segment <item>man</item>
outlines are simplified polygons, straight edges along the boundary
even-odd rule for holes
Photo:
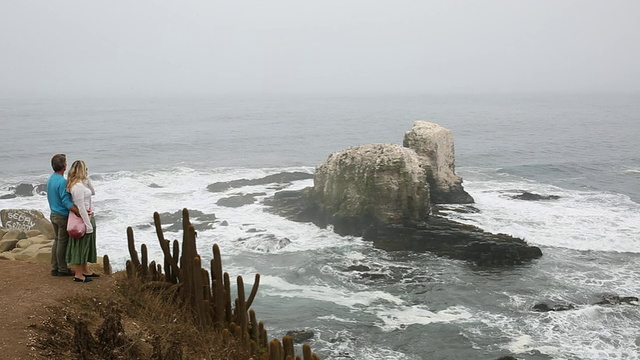
[[[69,212],[70,210],[79,216],[79,210],[73,203],[70,195],[66,189],[66,180],[63,176],[67,166],[66,158],[66,154],[55,154],[50,161],[54,172],[49,178],[47,182],[47,196],[50,209],[51,210],[50,219],[53,225],[54,233],[54,240],[51,253],[51,276],[71,276],[75,274],[68,268],[66,260],[66,253],[69,236],[66,229]]]

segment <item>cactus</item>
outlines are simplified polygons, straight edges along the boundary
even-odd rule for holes
[[[127,227],[127,233],[128,247],[131,258],[132,263],[135,270],[140,265],[140,261],[139,261],[137,252],[135,248],[135,243],[134,239],[133,230],[131,227]]]
[[[284,335],[282,344],[283,342],[284,355],[287,357],[291,356],[292,360],[295,355],[294,348],[293,337],[289,336],[285,336]]]
[[[157,236],[162,250],[164,255],[165,261],[170,267],[165,264],[165,269],[179,279],[179,268],[176,260],[171,256],[169,248],[169,242],[164,239],[164,235],[161,227],[160,216],[158,212],[154,212],[153,217]]]
[[[105,254],[103,257],[103,270],[106,276],[107,275],[111,275],[112,273],[112,267],[111,267],[108,255]]]
[[[150,288],[163,284],[165,288],[172,288],[171,296],[177,296],[181,303],[189,307],[193,315],[193,323],[200,329],[214,328],[220,331],[223,343],[237,342],[254,355],[253,359],[278,360],[314,360],[319,358],[311,352],[311,348],[307,343],[302,346],[303,357],[296,356],[292,337],[288,336],[283,337],[282,342],[274,338],[269,342],[264,324],[258,321],[254,310],[250,308],[256,296],[260,281],[260,274],[255,274],[255,279],[249,297],[245,298],[244,279],[237,275],[237,299],[231,301],[231,287],[229,274],[223,271],[219,245],[213,244],[213,257],[210,263],[210,273],[202,267],[201,258],[197,251],[195,229],[189,221],[189,213],[186,207],[183,211],[183,231],[182,252],[178,241],[174,240],[171,250],[171,242],[164,237],[158,212],[153,213],[156,232],[164,257],[164,274],[162,266],[154,261],[147,265],[149,259],[146,244],[141,245],[142,263],[139,259],[134,240],[132,227],[127,228],[128,247],[131,259],[126,262],[127,276],[140,278],[147,285],[155,285]],[[105,260],[105,273],[107,273],[108,258]]]
[[[141,269],[141,275],[145,280],[146,278],[147,280],[149,267],[148,266],[148,253],[147,249],[146,244],[142,244],[141,247],[141,265],[140,263]]]

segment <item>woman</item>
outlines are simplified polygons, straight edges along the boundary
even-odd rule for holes
[[[88,267],[88,263],[95,263],[97,255],[95,229],[96,227],[93,215],[92,202],[92,197],[95,193],[94,189],[87,175],[87,168],[85,162],[81,160],[77,160],[71,166],[68,172],[67,189],[70,193],[74,204],[76,205],[85,224],[86,228],[86,232],[84,236],[78,239],[72,238],[69,239],[66,255],[66,261],[71,265],[75,265],[75,275],[73,281],[78,282],[90,282],[92,277],[99,277],[99,275],[92,272]]]

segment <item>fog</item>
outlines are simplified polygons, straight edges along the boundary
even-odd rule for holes
[[[196,95],[235,93],[288,93],[359,94],[561,92],[640,92],[640,1],[550,1],[546,0],[508,1],[391,1],[355,0],[293,1],[62,1],[0,0],[0,97]]]

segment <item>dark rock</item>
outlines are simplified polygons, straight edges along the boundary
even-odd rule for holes
[[[269,253],[273,251],[282,249],[291,243],[290,239],[286,238],[280,238],[272,234],[261,233],[251,237],[238,238],[236,241],[240,243],[244,244],[245,247],[262,252]]]
[[[221,222],[220,225],[221,226],[227,226],[229,225],[227,221],[225,220]]]
[[[518,360],[518,359],[512,356],[501,356],[501,357],[496,360]]]
[[[206,214],[198,210],[193,210],[189,209],[189,220],[196,231],[208,229],[212,229],[216,219],[215,214]],[[168,212],[159,214],[160,216],[160,221],[163,225],[163,231],[176,232],[183,230],[182,219],[182,210],[179,210],[173,213],[168,213]],[[155,226],[152,222],[151,226]]]
[[[563,311],[575,309],[574,305],[569,303],[567,304],[553,304],[539,303],[534,305],[532,308],[535,311],[540,312],[559,311]]]
[[[36,194],[41,195],[46,195],[47,193],[47,188],[46,184],[40,184],[36,186],[35,189],[34,188]]]
[[[403,224],[385,224],[372,217],[362,216],[343,216],[324,212],[314,200],[313,189],[307,188],[297,191],[287,191],[279,192],[264,201],[268,211],[294,221],[311,222],[321,227],[331,224],[335,232],[341,235],[361,236],[366,240],[371,240],[376,247],[392,251],[428,251],[438,255],[470,261],[482,266],[498,266],[519,264],[543,256],[539,247],[528,245],[524,240],[504,234],[493,234],[471,225],[462,224],[442,217],[432,215],[422,222],[414,222],[408,221]]]
[[[220,206],[230,207],[234,208],[255,203],[256,201],[256,196],[263,196],[267,193],[253,193],[251,194],[241,194],[219,199],[216,204]]]
[[[241,179],[224,182],[218,182],[208,185],[207,189],[212,192],[222,192],[232,188],[237,188],[246,186],[263,185],[274,183],[281,184],[299,180],[309,179],[313,179],[313,174],[298,172],[282,172],[284,173],[273,174],[257,179]]]
[[[253,233],[264,232],[267,230],[259,230],[255,228],[251,228],[246,231],[248,233]]]
[[[634,305],[638,305],[638,301],[639,301],[638,297],[630,296],[626,297],[622,297],[617,295],[606,295],[601,298],[603,299],[593,304],[596,305],[619,305],[623,304]]]
[[[555,200],[560,199],[560,196],[554,195],[542,195],[525,191],[522,194],[511,196],[512,199],[514,199],[532,201],[551,200]]]
[[[286,336],[292,337],[295,344],[299,344],[303,343],[308,340],[312,339],[314,337],[314,333],[312,331],[308,330],[294,330],[286,332]]]
[[[163,187],[155,183],[152,183],[148,185],[151,188],[161,188]]]
[[[14,194],[19,197],[33,196],[34,194],[34,186],[31,184],[19,184],[14,190]]]
[[[7,194],[0,197],[0,199],[9,199],[17,197],[27,197],[36,195],[46,195],[46,184],[40,184],[35,186],[31,184],[23,183],[15,187],[11,187],[8,189],[14,193],[10,194]]]
[[[353,266],[349,266],[347,269],[351,271],[356,271],[363,272],[372,270],[367,266],[363,265],[351,265]]]

